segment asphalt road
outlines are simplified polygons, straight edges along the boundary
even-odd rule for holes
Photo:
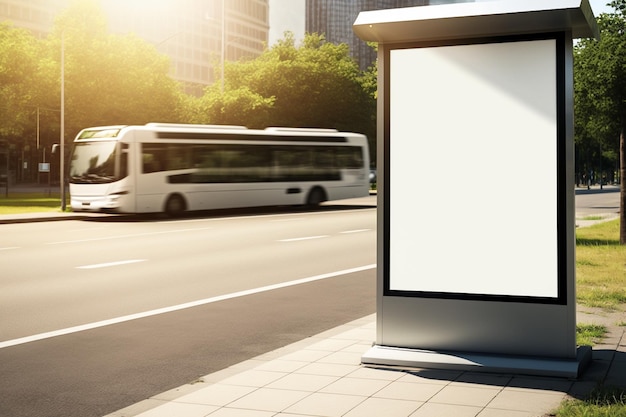
[[[281,210],[207,214],[173,221],[147,217],[118,217],[80,221],[0,225],[0,318],[0,417],[80,417],[101,416],[249,358],[305,338],[375,311],[375,196],[357,202],[332,206],[313,212]],[[576,219],[619,212],[617,189],[576,191]],[[184,304],[200,300],[193,308]],[[73,326],[89,325],[84,330]],[[310,282],[296,281],[312,277]]]
[[[576,208],[576,218],[582,218],[589,216],[602,216],[614,218],[618,216],[620,211],[619,198],[619,186],[605,186],[601,189],[598,185],[593,188],[589,190],[583,189],[576,190],[575,202]]]
[[[315,212],[291,211],[221,213],[169,221],[161,219],[141,218],[3,225],[0,237],[0,258],[5,272],[0,276],[0,394],[0,416],[23,417],[86,417],[103,415],[244,360],[375,312],[375,197],[370,197],[364,205],[327,207]],[[121,317],[129,319],[102,326],[92,324]],[[182,308],[187,303],[201,301],[195,307]],[[83,324],[88,330],[73,331]],[[310,282],[297,281],[312,277]]]

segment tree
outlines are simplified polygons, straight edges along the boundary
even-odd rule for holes
[[[8,152],[6,161],[4,156],[0,165],[6,165],[5,161],[9,162],[8,167],[2,167],[2,176],[8,170],[10,181],[17,179],[30,178],[36,164],[30,163],[31,159],[36,161],[38,152],[37,129],[37,120],[47,118],[58,118],[53,109],[46,108],[44,102],[46,91],[40,58],[43,51],[41,43],[26,30],[18,29],[6,23],[0,23],[0,140],[3,153]]]
[[[36,39],[25,30],[17,29],[5,23],[0,23],[0,136],[7,138],[15,138],[23,135],[29,122],[29,114],[33,115],[35,105],[33,101],[35,92],[33,86],[37,83],[38,65],[38,47]]]
[[[65,109],[67,135],[71,138],[85,127],[115,124],[143,124],[151,121],[172,122],[179,121],[179,108],[182,101],[179,85],[169,76],[169,59],[156,51],[155,47],[133,35],[109,35],[104,14],[95,0],[75,0],[67,11],[57,17],[53,31],[47,40],[50,67],[56,67],[57,77],[60,69],[61,44],[63,43],[65,68]],[[57,86],[56,98],[60,94]]]
[[[227,122],[252,127],[280,126],[333,128],[365,133],[371,140],[375,140],[375,99],[362,85],[363,76],[356,63],[350,56],[347,45],[336,45],[325,41],[323,35],[307,34],[301,45],[296,45],[293,34],[287,32],[282,40],[254,60],[226,63],[223,93],[214,87],[207,90],[202,100],[201,115],[208,123]]]
[[[626,151],[625,147],[626,135],[626,0],[614,0],[610,4],[617,12],[599,15],[598,20],[601,36],[601,40],[585,39],[575,46],[574,57],[575,106],[577,146],[587,145],[619,154],[620,190],[620,243],[626,246]]]
[[[274,97],[266,98],[244,86],[234,89],[229,89],[222,93],[216,85],[212,85],[197,105],[198,107],[196,113],[190,121],[194,123],[207,123],[207,119],[211,124],[232,125],[243,125],[247,127],[254,127],[258,128],[267,126],[266,124],[270,117],[274,102]]]

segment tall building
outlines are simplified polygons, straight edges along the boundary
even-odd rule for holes
[[[189,91],[197,92],[220,77],[223,61],[257,57],[262,53],[268,40],[269,24],[269,0],[100,0],[101,5],[107,17],[110,31],[117,34],[133,33],[156,46],[158,50],[171,58],[171,74],[173,78],[186,84]],[[0,0],[0,21],[10,21],[17,27],[29,29],[37,36],[43,37],[51,31],[56,16],[71,4],[71,0]]]
[[[53,25],[55,16],[68,5],[68,0],[0,0],[0,22],[10,22],[16,27],[27,29],[31,31],[37,37],[45,37],[50,31]]]
[[[327,41],[334,43],[346,43],[350,48],[351,56],[357,60],[361,69],[366,69],[376,61],[376,52],[362,40],[355,35],[352,29],[352,25],[361,11],[418,6],[430,4],[429,0],[306,0],[306,33],[316,33],[325,35]]]

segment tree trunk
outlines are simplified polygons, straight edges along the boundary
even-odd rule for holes
[[[620,218],[620,245],[626,245],[626,146],[625,142],[626,130],[626,123],[622,123],[622,126],[620,134],[620,143],[619,147],[620,151]]]

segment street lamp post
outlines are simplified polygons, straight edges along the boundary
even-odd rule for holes
[[[64,43],[64,30],[61,33],[61,87],[60,120],[60,178],[61,210],[65,212],[66,206],[65,184],[64,165],[65,152],[64,145],[65,140],[64,138],[65,122],[64,118],[65,114],[65,103],[64,88],[65,90],[64,69],[65,52]]]
[[[221,14],[221,93],[224,94],[224,81],[225,59],[226,34],[226,23],[225,4],[225,0],[222,0],[221,9],[222,7]]]

